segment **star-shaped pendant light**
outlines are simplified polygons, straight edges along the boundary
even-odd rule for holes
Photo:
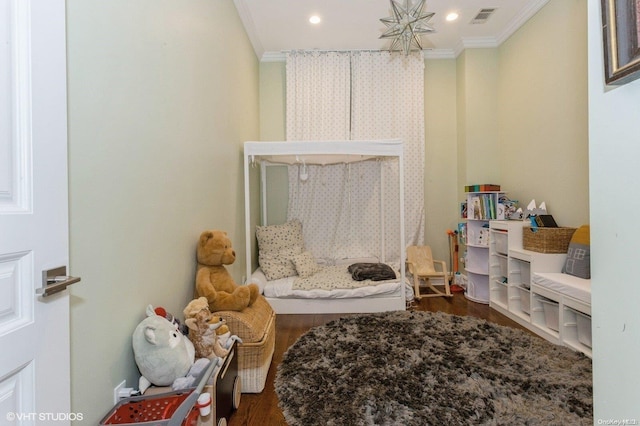
[[[391,45],[389,50],[393,51],[400,50],[407,56],[411,50],[422,50],[420,39],[421,34],[436,32],[435,29],[427,22],[433,17],[435,13],[423,13],[426,0],[418,0],[415,4],[413,0],[390,0],[393,16],[379,19],[388,27],[380,37],[381,39],[392,39]]]

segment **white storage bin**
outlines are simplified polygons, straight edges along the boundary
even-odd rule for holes
[[[577,335],[578,341],[583,344],[591,348],[592,346],[592,338],[591,321],[591,317],[582,313],[576,311]]]
[[[468,273],[467,276],[468,281],[466,289],[465,296],[469,299],[475,302],[489,304],[489,283],[488,276],[472,273]]]
[[[518,288],[520,295],[520,299],[521,309],[524,313],[529,314],[530,312],[530,291],[525,288],[520,287]]]
[[[559,304],[556,302],[548,299],[544,299],[540,298],[540,302],[542,303],[546,325],[548,328],[557,332],[559,331]]]
[[[507,285],[500,281],[494,281],[493,285],[490,289],[491,293],[490,297],[492,301],[495,301],[500,304],[506,306],[508,302],[508,292]]]
[[[531,277],[530,279],[531,274],[530,272],[531,266],[529,262],[520,262],[521,264],[521,269],[520,267],[521,273],[521,282],[523,287],[527,289],[531,288],[530,287]]]
[[[507,233],[505,232],[493,232],[492,234],[495,238],[495,248],[496,252],[500,254],[507,255],[508,251]]]
[[[508,277],[508,267],[507,269],[508,262],[508,258],[506,257],[500,256],[496,256],[498,260],[500,272],[500,275],[505,278]]]
[[[477,274],[489,274],[489,252],[486,248],[472,247],[467,247],[466,270]]]

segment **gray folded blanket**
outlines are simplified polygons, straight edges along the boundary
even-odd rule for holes
[[[353,280],[358,281],[368,280],[376,281],[391,280],[396,278],[396,275],[392,268],[388,265],[383,263],[354,263],[349,266],[348,270],[352,275]]]

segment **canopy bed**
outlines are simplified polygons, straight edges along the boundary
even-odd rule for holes
[[[251,261],[247,260],[246,273],[249,281],[258,284],[266,298],[277,313],[341,313],[375,312],[405,309],[408,290],[410,299],[414,296],[405,278],[405,230],[404,207],[403,144],[399,139],[386,140],[251,142],[244,143],[245,219],[246,249],[248,260],[257,249],[260,266],[254,270]],[[302,214],[289,214],[286,223],[270,224],[267,217],[268,191],[267,168],[274,165],[285,166],[301,177],[299,186],[316,197],[311,205],[322,207],[332,203],[322,197],[342,196],[344,207],[332,218],[308,219]],[[260,167],[260,221],[252,219],[250,168]],[[376,224],[362,223],[358,219],[364,210],[375,210]],[[345,194],[327,185],[341,175],[346,182],[337,185]],[[386,265],[390,265],[395,275],[380,275]],[[356,164],[374,164],[361,172]],[[260,223],[253,233],[252,223]],[[297,190],[289,183],[289,192]],[[360,235],[344,235],[356,232]]]

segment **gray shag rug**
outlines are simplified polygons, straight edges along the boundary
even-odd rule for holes
[[[490,323],[476,318],[455,316],[442,313],[401,311],[350,316],[311,329],[287,350],[276,374],[275,389],[285,418],[289,425],[580,425],[592,425],[592,367],[590,358],[566,348],[557,346],[523,331]]]

